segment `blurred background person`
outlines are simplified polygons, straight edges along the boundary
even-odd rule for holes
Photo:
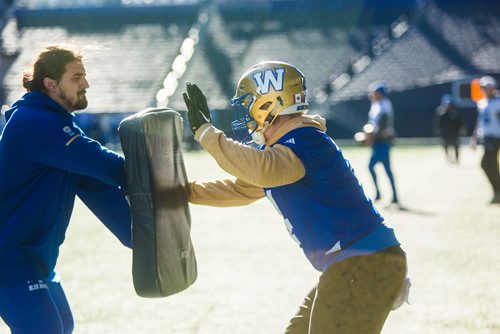
[[[500,98],[498,93],[496,80],[490,76],[483,76],[479,81],[481,89],[485,97],[477,102],[477,107],[478,113],[476,125],[471,140],[472,147],[475,148],[478,140],[482,141],[484,149],[484,153],[481,162],[481,166],[487,177],[493,189],[493,197],[490,203],[500,203],[500,182],[499,159],[498,155],[500,148]]]
[[[441,137],[447,161],[454,163],[459,163],[459,137],[462,126],[462,122],[460,114],[453,102],[451,94],[446,94],[442,96],[440,105],[436,108],[435,115],[435,125],[437,133]],[[451,152],[450,146],[455,151]]]
[[[394,127],[394,116],[392,104],[388,97],[388,89],[385,83],[380,80],[369,85],[369,97],[371,104],[368,116],[368,123],[365,125],[364,130],[370,138],[368,141],[371,145],[372,151],[369,166],[369,170],[373,180],[376,192],[375,197],[376,201],[381,199],[381,194],[375,169],[375,167],[378,163],[382,163],[389,180],[392,191],[392,197],[391,202],[397,204],[399,203],[394,177],[391,167],[390,160],[390,152],[396,133]]]

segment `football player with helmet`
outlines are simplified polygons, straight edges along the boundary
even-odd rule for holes
[[[237,115],[232,125],[236,137],[240,138],[240,142],[231,139],[211,124],[210,112],[204,95],[195,84],[187,83],[187,91],[184,95],[191,127],[198,142],[214,157],[220,166],[235,178],[208,182],[193,181],[189,183],[189,199],[190,203],[223,207],[249,204],[263,197],[267,197],[283,217],[290,234],[299,244],[308,260],[321,274],[318,283],[305,299],[296,316],[292,318],[285,332],[289,334],[303,333],[379,333],[391,309],[407,286],[406,273],[406,257],[392,229],[383,223],[384,219],[364,192],[351,166],[333,140],[326,133],[325,120],[319,116],[305,115],[308,111],[305,77],[295,66],[284,62],[266,61],[251,67],[241,78],[231,103]],[[253,141],[257,146],[248,144]]]

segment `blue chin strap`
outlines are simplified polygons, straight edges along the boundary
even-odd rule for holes
[[[247,107],[242,103],[252,94],[248,93],[238,98],[231,99],[230,103],[235,113],[235,120],[231,122],[231,126],[235,139],[239,141],[244,144],[250,144],[253,142],[252,137],[253,132],[257,129],[257,123],[252,117],[249,112],[249,107]],[[253,128],[251,132],[248,129]]]

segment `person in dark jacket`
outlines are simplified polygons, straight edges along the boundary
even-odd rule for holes
[[[130,210],[122,189],[126,182],[123,157],[109,150],[96,141],[86,136],[74,121],[73,111],[83,109],[87,107],[86,91],[89,87],[81,54],[59,46],[47,46],[35,59],[32,70],[23,74],[23,84],[27,92],[6,111],[7,122],[0,137],[0,314],[13,333],[72,333],[74,325],[72,314],[58,275],[55,271],[60,246],[64,240],[76,196],[80,198],[99,219],[115,234],[122,244],[131,248]]]
[[[436,124],[439,135],[441,137],[446,157],[449,162],[455,163],[459,163],[459,139],[460,131],[462,128],[462,121],[459,113],[452,101],[451,95],[446,94],[442,97],[440,106],[435,111]],[[450,156],[450,147],[453,147],[454,151],[454,155]]]

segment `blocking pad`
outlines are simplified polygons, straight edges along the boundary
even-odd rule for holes
[[[164,108],[148,108],[123,120],[119,126],[119,134],[125,158],[125,166],[127,177],[127,189],[132,215],[133,260],[132,264],[133,282],[137,294],[143,297],[162,297],[174,294],[187,288],[197,279],[197,267],[195,255],[190,236],[191,222],[186,190],[187,180],[181,147],[182,141],[182,118],[177,112]]]

